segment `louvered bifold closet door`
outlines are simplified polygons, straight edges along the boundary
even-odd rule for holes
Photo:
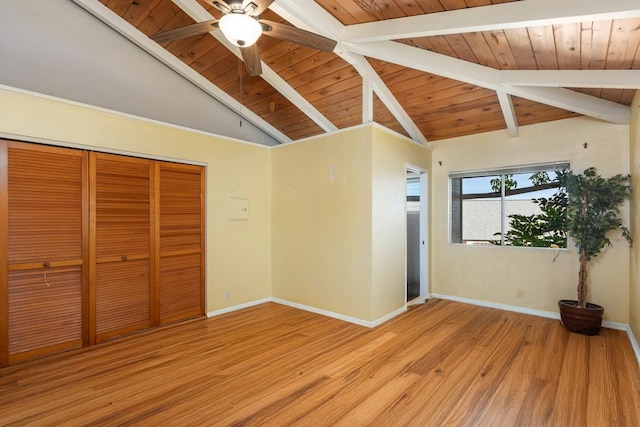
[[[91,304],[92,342],[98,342],[151,327],[157,315],[153,307],[154,291],[151,280],[154,274],[154,220],[154,161],[100,153],[91,153],[90,182],[93,205],[91,211],[91,241],[90,262],[92,287]]]
[[[157,162],[157,174],[159,178],[159,266],[159,296],[160,320],[163,324],[205,314],[204,313],[204,167],[163,162]]]
[[[88,342],[88,320],[83,309],[83,292],[87,292],[86,256],[88,252],[88,190],[86,177],[87,153],[83,151],[6,141],[0,141],[0,180],[2,211],[0,215],[1,239],[0,262],[2,266],[0,287],[2,316],[2,365],[10,364],[79,347]]]

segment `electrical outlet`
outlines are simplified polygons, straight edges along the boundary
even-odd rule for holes
[[[225,299],[229,299],[230,298],[230,294],[231,294],[230,290],[226,290],[224,296],[225,294]]]
[[[516,289],[516,297],[519,298],[524,298],[524,290],[522,289]]]

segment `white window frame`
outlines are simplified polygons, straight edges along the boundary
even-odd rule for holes
[[[448,173],[449,181],[449,187],[448,196],[449,206],[448,210],[449,224],[449,243],[453,245],[462,245],[467,246],[462,240],[462,217],[460,214],[460,223],[459,228],[460,241],[454,241],[454,235],[456,231],[454,228],[454,215],[455,203],[453,195],[455,184],[454,180],[468,178],[487,177],[491,176],[512,175],[545,171],[546,172],[551,172],[570,169],[570,161],[557,161],[553,162],[506,167],[466,171],[457,171]],[[504,234],[507,218],[505,214],[505,195],[504,182],[503,180],[501,199],[501,244],[493,247],[525,247],[523,246],[515,246],[505,245]],[[460,210],[462,201],[460,199]],[[544,248],[534,248],[537,249],[546,249]],[[482,245],[484,248],[488,245]]]

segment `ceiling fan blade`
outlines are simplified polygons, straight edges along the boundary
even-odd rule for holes
[[[153,35],[150,38],[159,43],[162,43],[205,33],[212,31],[218,28],[218,20],[212,20],[189,25]]]
[[[250,14],[253,16],[257,16],[263,13],[274,1],[275,0],[244,0],[242,4],[242,8],[244,9],[252,3],[256,5],[256,7],[255,11]]]
[[[277,38],[302,45],[324,51],[332,52],[337,44],[337,42],[333,40],[320,35],[285,24],[277,22],[260,19],[259,22],[267,25],[271,27],[271,31],[265,31],[264,34]]]
[[[261,63],[257,46],[256,44],[252,45],[252,46],[244,48],[240,48],[241,54],[249,75],[253,77],[258,76],[262,73]]]

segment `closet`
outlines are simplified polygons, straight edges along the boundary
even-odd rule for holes
[[[20,142],[0,140],[0,317],[0,367],[109,340],[117,337],[204,314],[204,167]]]

